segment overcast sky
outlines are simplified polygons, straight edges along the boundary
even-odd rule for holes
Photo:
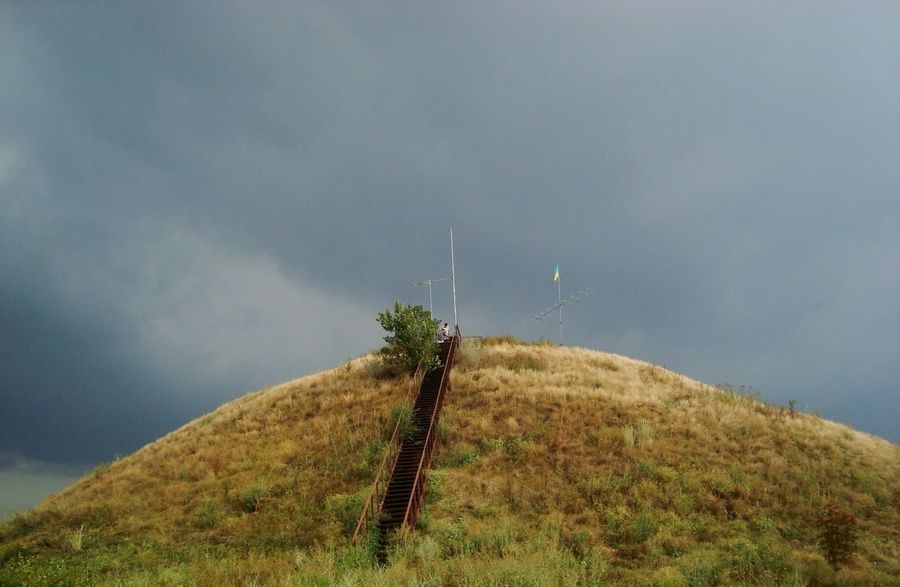
[[[751,387],[772,403],[787,403],[898,442],[900,438],[900,3],[894,2],[400,2],[396,3],[42,2],[0,2],[0,388],[0,513],[24,506],[84,470],[123,454],[248,391],[337,365],[381,344],[376,314],[395,300],[427,304],[427,291],[408,284],[449,274],[448,228],[454,227],[460,324],[465,335],[511,333],[526,339],[559,337],[555,321],[530,319],[557,299],[551,271],[560,263],[563,296],[591,286],[594,294],[566,310],[565,342],[648,360],[707,382]],[[452,318],[446,282],[433,289],[437,316]]]

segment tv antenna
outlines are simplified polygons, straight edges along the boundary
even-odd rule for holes
[[[423,286],[427,287],[428,291],[429,303],[429,311],[433,318],[432,286],[435,283],[444,281],[448,281],[452,278],[448,277],[441,277],[443,278],[431,279],[427,280],[413,283],[410,284],[410,287]]]
[[[562,343],[562,308],[565,306],[575,304],[593,293],[593,288],[587,287],[574,294],[570,294],[565,298],[560,297],[558,303],[534,315],[532,319],[538,321],[556,312],[559,312],[560,322],[560,346]]]

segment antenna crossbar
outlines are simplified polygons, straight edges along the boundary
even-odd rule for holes
[[[533,316],[533,320],[539,320],[555,312],[560,308],[564,306],[573,304],[590,295],[594,291],[593,288],[588,287],[583,289],[576,293],[569,295],[558,303]]]
[[[452,280],[450,276],[440,278],[430,279],[413,283],[410,284],[410,287],[423,286],[427,287],[429,300],[429,313],[433,316],[432,286],[432,284],[439,282]]]

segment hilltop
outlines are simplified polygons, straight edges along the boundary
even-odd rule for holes
[[[188,424],[127,457],[102,466],[31,511],[10,518],[0,529],[0,585],[103,584],[153,585],[468,584],[802,585],[807,584],[900,585],[900,446],[819,417],[768,404],[730,389],[703,384],[652,364],[594,350],[525,344],[499,337],[461,347],[440,426],[440,443],[418,532],[392,549],[387,567],[376,567],[365,546],[350,546],[349,538],[407,391],[409,380],[382,378],[372,356],[360,357],[332,370],[252,393]],[[837,520],[857,533],[847,562],[836,571],[827,563],[821,539],[829,503],[846,517]]]

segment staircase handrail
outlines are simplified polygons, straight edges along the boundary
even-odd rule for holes
[[[379,466],[375,481],[372,486],[372,490],[367,498],[350,542],[356,544],[370,522],[374,524],[379,508],[374,507],[376,501],[381,502],[391,476],[384,471],[392,472],[396,459],[399,454],[400,442],[400,428],[403,416],[401,412],[397,418],[391,438],[386,447],[384,456]],[[406,403],[410,404],[418,390],[425,372],[421,362],[417,367],[409,386],[406,396]]]
[[[413,484],[413,489],[400,528],[401,534],[406,532],[415,522],[422,502],[424,498],[426,477],[423,470],[431,464],[436,436],[435,429],[436,418],[441,409],[446,390],[449,372],[452,366],[453,359],[460,336],[460,329],[456,326],[455,335],[451,338],[446,360],[444,364],[439,389],[439,395],[431,414],[428,428],[416,474]]]

